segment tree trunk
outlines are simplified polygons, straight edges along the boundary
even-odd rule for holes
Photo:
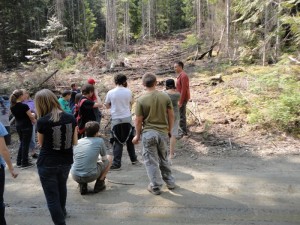
[[[264,67],[266,63],[266,55],[267,45],[267,41],[268,25],[268,7],[267,3],[265,3],[264,16],[264,37],[263,50],[262,55],[263,53],[262,63]]]
[[[230,6],[231,2],[230,0],[226,0],[226,49],[227,57],[230,57]]]
[[[280,20],[281,4],[281,0],[278,0],[277,11],[277,16],[276,20],[277,18],[276,31],[276,39],[275,50],[275,54],[276,60],[278,59],[280,51]]]
[[[201,0],[196,0],[196,23],[197,37],[200,38],[201,38],[202,26],[201,27],[202,21],[202,7]]]

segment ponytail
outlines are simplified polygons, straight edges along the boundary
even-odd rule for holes
[[[16,105],[18,99],[23,95],[23,91],[19,89],[18,89],[14,91],[13,91],[12,95],[10,97],[10,104],[11,106],[9,107],[12,107]]]

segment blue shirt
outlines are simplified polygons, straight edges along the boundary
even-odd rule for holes
[[[0,121],[0,137],[4,138],[4,135],[5,137],[8,133],[6,129]],[[4,160],[0,154],[0,165],[3,165],[5,168],[5,164],[6,165]]]

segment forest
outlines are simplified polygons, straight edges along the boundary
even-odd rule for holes
[[[51,51],[55,51],[63,58],[67,51],[75,51],[87,53],[96,41],[101,41],[106,57],[114,56],[118,52],[130,52],[130,46],[136,43],[143,43],[158,38],[166,38],[170,35],[186,29],[193,31],[190,41],[203,49],[207,46],[218,46],[217,53],[233,62],[254,63],[265,65],[277,63],[283,55],[291,53],[298,55],[300,40],[300,0],[295,0],[20,0],[1,0],[0,5],[0,70],[17,67],[20,63],[32,60],[38,61],[49,55]]]
[[[49,88],[59,95],[62,89],[69,88],[69,83],[76,82],[81,85],[91,76],[99,80],[100,97],[104,98],[111,85],[111,75],[121,71],[134,81],[140,79],[145,72],[153,71],[160,76],[160,82],[174,74],[174,61],[181,60],[185,63],[192,82],[193,96],[189,106],[190,125],[199,124],[205,130],[211,129],[213,124],[240,123],[235,127],[239,133],[239,127],[247,125],[253,129],[260,128],[286,132],[300,138],[300,92],[299,88],[300,58],[300,0],[145,0],[1,0],[0,5],[0,77],[2,81],[0,92],[6,94],[21,85],[33,94],[41,88]],[[142,89],[133,87],[133,92],[138,95]]]

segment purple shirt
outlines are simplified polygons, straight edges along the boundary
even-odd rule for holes
[[[29,106],[31,112],[35,113],[35,105],[33,100],[27,100],[23,101],[23,103]]]

